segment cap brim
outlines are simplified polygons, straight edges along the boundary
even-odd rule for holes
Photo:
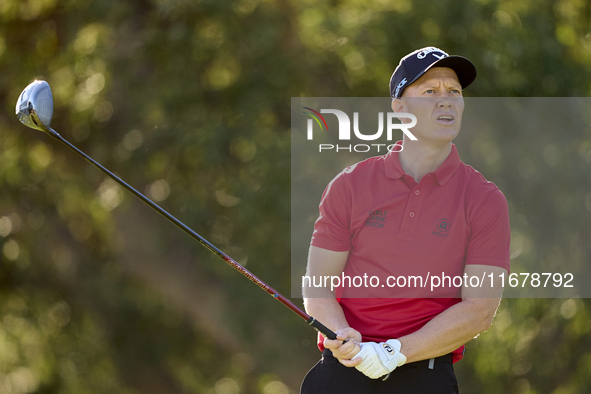
[[[437,61],[432,64],[420,74],[422,75],[430,69],[434,67],[447,67],[452,69],[456,72],[459,81],[463,89],[469,86],[475,79],[477,75],[477,70],[473,63],[468,59],[464,57],[454,55],[441,59]]]
[[[407,84],[405,88],[412,84],[433,67],[448,67],[454,70],[463,89],[469,86],[475,79],[477,75],[477,70],[473,63],[465,57],[453,55],[441,59],[431,64]],[[402,93],[400,93],[399,98]]]

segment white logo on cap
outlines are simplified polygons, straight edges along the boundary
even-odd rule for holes
[[[417,58],[419,59],[423,59],[424,58],[430,53],[438,59],[441,59],[449,56],[448,54],[441,50],[437,48],[433,47],[428,47],[417,54]],[[434,53],[435,52],[441,53],[440,57]]]
[[[395,97],[397,97],[400,90],[407,82],[407,80],[405,77],[397,86],[396,90],[395,91]]]

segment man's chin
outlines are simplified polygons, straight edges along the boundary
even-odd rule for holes
[[[434,133],[433,134],[433,138],[431,138],[435,141],[439,141],[443,143],[447,143],[451,142],[458,136],[459,132],[459,130],[450,128],[444,128],[439,130],[438,130]]]
[[[420,134],[416,135],[418,141],[412,141],[410,140],[404,142],[407,142],[421,144],[428,144],[445,145],[451,143],[458,136],[459,132],[456,130],[447,129],[445,130],[438,130],[435,132],[428,135]]]

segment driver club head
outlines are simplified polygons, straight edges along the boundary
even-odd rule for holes
[[[36,80],[25,88],[18,98],[16,105],[16,114],[20,122],[28,127],[50,133],[51,127],[50,128],[53,112],[53,99],[50,87],[46,81]]]

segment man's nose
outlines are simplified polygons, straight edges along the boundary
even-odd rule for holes
[[[450,93],[446,92],[442,92],[444,93],[441,93],[439,98],[438,99],[438,107],[443,108],[450,107],[452,106],[452,102]]]

